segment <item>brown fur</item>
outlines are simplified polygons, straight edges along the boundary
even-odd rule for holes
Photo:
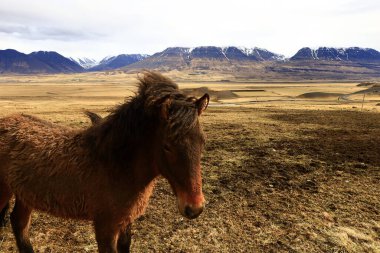
[[[12,194],[16,195],[16,205],[11,216],[12,225],[20,252],[33,252],[28,236],[31,209],[37,209],[60,217],[93,220],[99,252],[118,252],[117,248],[122,249],[129,248],[130,234],[126,229],[145,210],[157,176],[162,175],[167,178],[179,200],[180,213],[190,218],[198,216],[203,206],[203,200],[199,161],[204,139],[197,117],[206,107],[209,99],[207,94],[199,100],[187,97],[179,91],[177,85],[167,78],[155,72],[146,72],[139,79],[139,90],[135,97],[115,108],[113,112],[87,129],[81,131],[53,124],[28,115],[18,114],[0,119],[0,211],[6,206]]]

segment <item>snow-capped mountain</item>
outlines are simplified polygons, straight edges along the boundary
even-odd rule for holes
[[[230,51],[238,49],[240,52],[244,53],[247,57],[255,59],[261,61],[282,61],[286,59],[284,55],[274,53],[265,49],[256,47],[252,48],[240,47],[228,47],[223,49],[228,53],[227,51]]]
[[[185,47],[170,47],[161,52],[154,54],[153,57],[182,57],[189,60],[197,58],[222,59],[220,60],[242,60],[265,61],[271,61],[282,60],[286,57],[269,51],[268,50],[255,47],[255,48],[236,47],[232,46],[226,47],[202,46],[200,47],[189,48]]]
[[[150,69],[167,70],[174,69],[181,70],[189,68],[194,69],[228,69],[234,66],[238,66],[242,64],[251,64],[263,62],[275,62],[284,60],[284,56],[274,53],[264,49],[256,48],[249,48],[229,46],[230,47],[203,46],[191,48],[189,47],[170,47],[147,58],[139,62],[130,65],[125,68],[130,69]]]
[[[171,57],[175,56],[188,57],[193,48],[181,47],[171,47],[167,48],[161,52],[156,53],[151,57]]]
[[[88,69],[93,67],[99,64],[99,62],[93,59],[85,57],[79,58],[70,57],[70,59],[76,62],[80,65],[85,69]]]
[[[148,55],[142,54],[119,54],[121,55],[113,56],[108,56],[103,59],[96,65],[88,69],[91,71],[93,71],[110,70],[120,68],[140,61],[148,57]]]
[[[292,60],[324,60],[347,61],[380,61],[380,52],[373,49],[367,48],[354,47],[344,48],[322,47],[315,49],[310,48],[306,47],[299,50],[294,56],[289,59]]]

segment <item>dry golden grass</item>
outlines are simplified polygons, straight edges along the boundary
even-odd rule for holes
[[[206,210],[198,219],[190,221],[184,220],[177,211],[175,199],[166,180],[160,180],[146,214],[134,224],[132,252],[380,252],[380,119],[379,108],[373,105],[378,98],[374,96],[372,102],[366,102],[362,112],[360,96],[350,101],[338,101],[330,99],[296,99],[297,95],[308,92],[327,92],[350,93],[361,89],[354,84],[347,83],[335,84],[277,84],[223,83],[205,82],[197,83],[183,82],[179,85],[184,88],[208,87],[215,90],[232,89],[263,89],[272,95],[264,93],[257,95],[258,102],[244,103],[240,101],[256,100],[249,93],[241,90],[240,98],[213,102],[202,118],[208,140],[203,161],[204,190],[207,200]],[[123,102],[125,97],[134,94],[135,75],[120,73],[113,75],[96,74],[66,75],[31,77],[1,77],[0,104],[0,116],[16,112],[33,114],[56,123],[79,128],[87,127],[90,123],[82,113],[83,109],[89,109],[104,115],[114,104]],[[32,220],[31,236],[36,252],[96,252],[96,245],[91,223],[59,219],[42,213],[34,212]],[[0,231],[0,252],[16,252],[15,242],[9,226]],[[80,76],[83,80],[74,85],[70,82]],[[103,82],[91,83],[95,78],[101,78]]]

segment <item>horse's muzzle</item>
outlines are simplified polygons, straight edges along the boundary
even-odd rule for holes
[[[192,195],[189,196],[185,193],[181,193],[177,195],[178,207],[181,214],[185,217],[189,219],[194,219],[198,217],[202,212],[204,208],[204,202],[205,204],[204,198],[202,193],[196,195],[190,196]]]
[[[184,216],[189,219],[193,219],[197,218],[202,212],[204,207],[203,205],[197,208],[193,208],[190,206],[186,206],[184,210]]]

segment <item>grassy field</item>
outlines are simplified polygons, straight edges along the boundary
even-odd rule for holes
[[[375,111],[379,111],[380,92],[373,94],[367,94],[363,101],[363,94],[353,94],[367,89],[368,87],[358,86],[358,82],[276,82],[220,81],[224,76],[217,76],[198,80],[196,76],[190,76],[177,71],[171,71],[167,75],[177,81],[181,89],[186,89],[197,95],[201,95],[205,87],[212,97],[212,106],[240,106],[256,108],[323,109],[333,109]],[[116,102],[122,102],[126,97],[134,94],[137,74],[126,74],[122,72],[112,72],[100,73],[94,73],[29,76],[0,76],[1,94],[0,105],[11,112],[14,108],[14,102],[19,106],[24,105],[27,110],[35,107],[39,110],[44,108],[43,103],[54,101],[53,108],[47,108],[50,112],[55,106],[62,107],[68,106],[70,107],[91,109],[92,107],[112,105]]]
[[[362,109],[362,95],[352,95],[340,101],[336,95],[328,96],[320,95],[328,93],[347,95],[365,89],[354,83],[261,83],[204,81],[192,82],[179,77],[177,72],[170,74],[178,80],[181,87],[197,94],[203,91],[198,87],[207,87],[213,98],[212,104],[201,119],[208,139],[203,160],[204,191],[207,202],[206,210],[198,219],[190,221],[183,219],[177,211],[176,202],[167,182],[161,178],[145,215],[134,224],[132,252],[380,252],[380,131],[379,96],[374,94],[366,96]],[[135,90],[135,75],[94,73],[90,74],[43,76],[0,76],[0,117],[17,111],[32,114],[56,123],[76,128],[86,128],[91,122],[82,114],[85,108],[106,115],[108,109],[132,95]],[[42,213],[34,212],[32,220],[31,239],[36,252],[96,252],[96,245],[91,224],[86,222],[59,219]],[[10,226],[0,230],[0,252],[17,252]],[[313,95],[304,97],[307,92]]]

